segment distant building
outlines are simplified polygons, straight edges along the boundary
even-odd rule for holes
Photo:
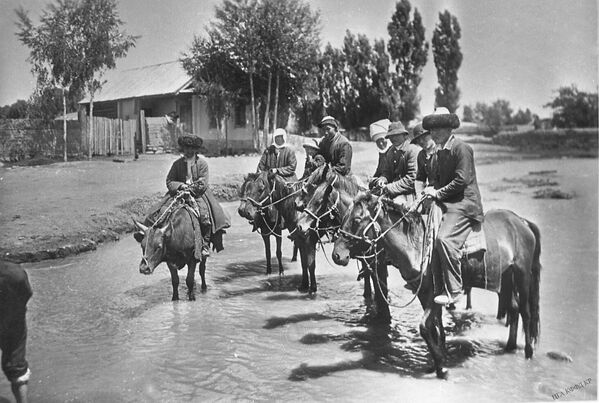
[[[230,152],[239,152],[253,149],[252,136],[249,117],[250,108],[243,104],[239,104],[219,132],[215,119],[209,116],[205,99],[194,93],[193,80],[182,67],[178,60],[159,64],[124,70],[109,70],[104,77],[106,81],[100,91],[95,94],[93,116],[126,119],[137,119],[136,143],[143,146],[143,152],[159,149],[171,150],[176,148],[176,137],[182,133],[193,133],[203,138],[206,149],[213,154],[219,154],[227,148]],[[89,96],[80,102],[89,117],[90,101]],[[146,138],[141,138],[144,131]],[[146,125],[143,131],[141,124]]]

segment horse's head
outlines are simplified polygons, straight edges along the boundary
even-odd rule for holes
[[[261,210],[262,206],[266,203],[270,195],[271,189],[266,173],[249,173],[245,179],[240,191],[240,205],[238,209],[239,215],[252,222],[256,219]]]
[[[148,227],[134,220],[135,225],[138,229],[138,231],[134,233],[134,238],[140,243],[142,250],[142,259],[139,266],[140,273],[145,274],[152,274],[155,269],[160,263],[164,261],[166,254],[166,241],[172,232],[172,224],[170,220],[168,222],[163,228]]]
[[[376,225],[377,213],[382,207],[378,197],[369,192],[361,192],[355,199],[345,216],[339,232],[339,235],[335,241],[332,253],[332,258],[336,264],[344,266],[348,264],[349,259],[366,252],[373,245],[369,242],[377,237],[377,223]]]
[[[305,184],[301,194],[296,200],[296,207],[301,211],[298,217],[297,230],[305,236],[311,228],[319,227],[324,222],[329,222],[335,218],[340,195],[334,184],[338,179],[338,175],[330,169],[327,164],[322,167],[317,169],[308,179]]]

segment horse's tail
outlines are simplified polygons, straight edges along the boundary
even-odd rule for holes
[[[540,279],[541,265],[540,261],[541,245],[541,238],[540,231],[536,224],[526,220],[529,227],[533,233],[535,238],[535,243],[532,267],[532,282],[530,288],[530,308],[531,314],[530,329],[530,333],[533,343],[537,343],[540,335],[540,316],[539,312],[540,286]]]

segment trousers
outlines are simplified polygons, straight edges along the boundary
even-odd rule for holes
[[[475,223],[473,220],[458,213],[452,212],[448,212],[443,215],[434,246],[431,264],[432,271],[436,278],[440,277],[443,281],[444,290],[450,293],[457,293],[461,291],[463,286],[461,267],[461,250]],[[437,283],[435,285],[435,293],[438,294],[442,292]]]

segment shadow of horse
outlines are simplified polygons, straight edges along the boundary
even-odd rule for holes
[[[321,378],[338,372],[358,369],[409,376],[415,378],[421,378],[434,373],[436,369],[431,366],[427,358],[428,350],[426,343],[418,336],[417,332],[412,332],[408,335],[402,333],[404,329],[399,326],[391,326],[382,324],[368,326],[365,330],[354,330],[341,334],[326,334],[308,333],[300,339],[300,343],[307,345],[322,344],[332,342],[341,343],[339,347],[343,351],[356,353],[361,351],[362,357],[356,360],[345,360],[329,364],[319,365],[311,365],[304,363],[293,369],[287,378],[292,381],[303,381],[307,379]],[[449,367],[455,367],[460,365],[473,356],[500,355],[506,353],[499,341],[486,341],[473,340],[463,336],[459,336],[447,341],[447,363]],[[473,318],[473,314],[467,313],[463,315],[455,315],[453,326],[448,327],[448,331],[455,331],[460,333],[472,326],[478,326],[481,321]]]

